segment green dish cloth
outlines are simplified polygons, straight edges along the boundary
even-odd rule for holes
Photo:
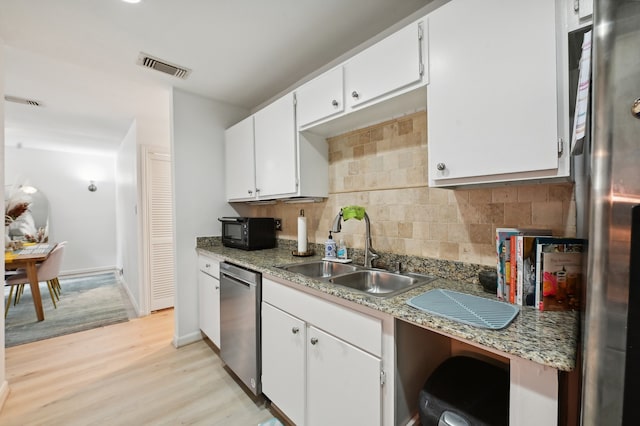
[[[364,207],[358,206],[352,205],[354,206],[346,206],[341,209],[342,213],[343,220],[355,219],[360,220],[364,219],[365,211]]]

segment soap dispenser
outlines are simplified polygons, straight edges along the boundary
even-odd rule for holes
[[[337,258],[339,259],[346,260],[347,258],[347,250],[346,245],[343,239],[340,239],[337,250]]]
[[[331,234],[330,230],[329,233],[328,239],[325,243],[325,258],[331,259],[335,259],[336,257],[336,244]]]

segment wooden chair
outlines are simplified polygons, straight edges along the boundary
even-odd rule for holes
[[[54,307],[57,309],[56,299],[59,300],[59,286],[58,277],[60,270],[65,244],[58,244],[51,252],[47,259],[39,265],[37,273],[39,282],[46,281]],[[14,304],[19,302],[20,296],[22,294],[25,284],[29,284],[29,280],[25,272],[22,272],[6,278],[5,285],[11,286],[8,300],[5,309],[5,319],[9,309],[14,286],[18,287],[15,297]]]

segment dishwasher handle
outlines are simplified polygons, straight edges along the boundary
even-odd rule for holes
[[[221,273],[221,281],[224,276],[224,279],[231,281],[236,284],[239,284],[244,286],[248,288],[249,288],[256,285],[255,284],[247,282],[243,280],[239,279],[232,275]]]
[[[255,286],[259,284],[261,280],[261,274],[257,272],[245,269],[235,265],[225,262],[220,262],[220,280],[223,277],[232,278],[237,281],[250,285]]]

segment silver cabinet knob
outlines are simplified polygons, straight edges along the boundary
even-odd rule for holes
[[[632,105],[631,110],[632,115],[636,118],[640,119],[640,98],[637,98]]]
[[[215,290],[219,290],[220,287],[219,286],[215,286]]]
[[[205,263],[205,266],[207,269],[211,267],[211,264],[207,263],[206,265]]]
[[[339,105],[337,100],[333,99],[331,103],[333,107],[338,107],[338,105]]]
[[[438,164],[436,166],[437,170],[441,171],[445,170],[446,166],[445,163],[437,163]]]
[[[293,327],[291,331],[292,331],[293,334],[297,334],[299,331],[299,327]]]
[[[248,194],[251,195],[253,194],[253,191],[252,190],[248,190]]]
[[[261,192],[260,191],[259,187],[258,189],[257,187],[255,191],[257,192],[255,193],[257,193]]]
[[[353,91],[351,95],[354,99],[358,99],[359,97],[359,95],[357,91]]]
[[[318,339],[314,337],[310,339],[310,341],[312,345],[316,345],[318,343]]]

